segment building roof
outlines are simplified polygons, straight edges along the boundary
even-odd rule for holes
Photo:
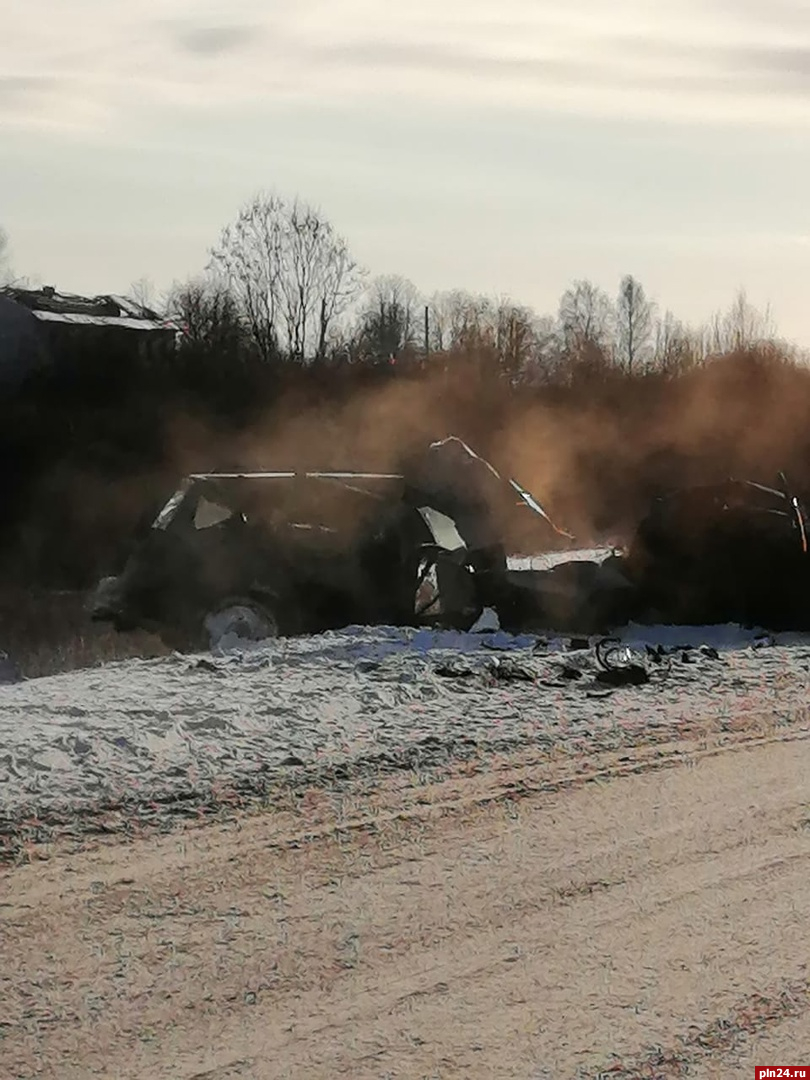
[[[59,293],[51,287],[35,290],[12,287],[0,290],[0,294],[26,308],[40,321],[89,326],[105,326],[144,331],[174,331],[180,328],[171,320],[163,318],[156,312],[125,297],[114,295],[103,295],[89,298],[67,293]]]
[[[109,316],[98,316],[79,313],[32,310],[34,317],[43,322],[55,322],[63,324],[116,327],[141,331],[172,331],[176,328],[166,320],[152,320],[144,318]]]

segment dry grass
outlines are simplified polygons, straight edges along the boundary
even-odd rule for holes
[[[0,648],[7,653],[27,678],[34,678],[135,657],[152,657],[166,654],[167,649],[155,636],[144,633],[119,634],[105,625],[91,622],[84,610],[85,594],[78,592],[42,591],[4,588],[0,594]]]

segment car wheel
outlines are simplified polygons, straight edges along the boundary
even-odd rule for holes
[[[279,637],[279,627],[277,619],[268,608],[251,601],[234,601],[206,615],[204,623],[211,649],[240,642],[259,642]]]

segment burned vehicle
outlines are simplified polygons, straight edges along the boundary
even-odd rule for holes
[[[631,621],[641,625],[706,625],[726,623],[776,630],[810,630],[810,524],[803,500],[791,491],[783,474],[779,474],[778,487],[734,479],[672,491],[653,499],[625,548],[619,552],[602,551],[598,560],[568,561],[540,575],[532,591],[536,602],[526,611],[529,619],[538,617],[551,629],[606,634]]]
[[[250,640],[317,632],[349,625],[430,625],[468,629],[487,605],[508,609],[515,604],[504,542],[505,528],[535,532],[537,545],[546,547],[570,543],[570,537],[554,525],[536,499],[514,480],[506,480],[462,441],[452,437],[430,445],[399,473],[297,471],[200,473],[187,476],[131,551],[121,574],[101,580],[89,603],[91,618],[111,622],[118,630],[152,629],[174,648],[203,648],[233,634]]]
[[[810,626],[810,567],[808,514],[802,500],[791,491],[782,473],[777,487],[736,479],[672,492],[655,500],[637,528],[624,560],[624,570],[633,590],[633,616],[637,621],[695,625],[728,622],[771,629],[804,629]]]

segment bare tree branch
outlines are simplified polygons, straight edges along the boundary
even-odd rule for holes
[[[621,280],[616,307],[616,346],[618,362],[628,374],[633,373],[647,365],[652,360],[652,336],[654,321],[654,305],[647,298],[642,285],[631,275],[627,275]]]
[[[9,284],[13,279],[9,258],[9,240],[8,233],[0,225],[0,285]]]
[[[564,336],[569,347],[581,346],[585,342],[603,349],[609,346],[612,329],[613,317],[612,306],[606,292],[587,280],[577,280],[561,297],[559,312],[559,319]]]
[[[387,360],[398,357],[416,348],[419,329],[417,310],[420,304],[420,298],[415,286],[402,276],[381,276],[374,279],[367,293],[360,312],[360,322],[357,335],[357,350],[361,357],[376,360]]]
[[[667,375],[674,376],[682,373],[699,364],[704,357],[700,332],[691,330],[675,317],[671,311],[666,311],[663,317],[657,321],[655,332],[654,361],[656,369]]]
[[[587,280],[577,280],[561,297],[558,318],[562,348],[561,365],[570,377],[577,373],[578,377],[587,372],[604,371],[611,356],[613,346],[615,313],[609,297],[603,290]]]
[[[349,253],[347,244],[317,210],[297,200],[290,204],[277,195],[259,195],[241,210],[235,222],[224,229],[217,247],[212,250],[209,269],[227,285],[239,304],[254,341],[262,356],[269,361],[284,355],[299,362],[323,358],[333,327],[360,290],[364,274]]]

